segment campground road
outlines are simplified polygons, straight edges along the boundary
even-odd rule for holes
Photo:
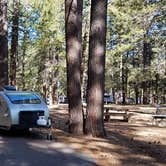
[[[55,141],[57,140],[50,141],[40,138],[37,134],[31,133],[27,135],[18,133],[14,134],[10,134],[1,130],[0,131],[0,166],[96,166],[95,162],[94,161],[91,157],[84,154],[81,154],[77,152],[68,145],[61,143]]]

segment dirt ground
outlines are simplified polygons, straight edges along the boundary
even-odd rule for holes
[[[88,154],[94,157],[96,161],[99,166],[142,166],[146,165],[147,166],[166,166],[166,126],[156,126],[152,125],[152,118],[151,114],[155,109],[148,110],[147,108],[141,110],[140,108],[129,111],[130,117],[129,122],[118,121],[114,121],[105,123],[105,127],[107,135],[105,138],[101,139],[102,138],[82,137],[75,137],[71,135],[67,132],[67,124],[66,124],[68,117],[68,112],[66,106],[55,106],[50,108],[50,112],[53,119],[53,131],[54,139],[58,141],[69,145],[73,148],[79,152],[83,152]]]

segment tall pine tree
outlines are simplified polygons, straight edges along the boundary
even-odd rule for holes
[[[5,86],[3,85],[8,84],[8,47],[7,30],[7,0],[0,0],[0,86]]]
[[[17,68],[16,64],[18,56],[18,37],[19,21],[19,5],[20,5],[18,0],[13,0],[13,9],[12,24],[11,41],[11,45],[10,62],[10,84],[12,85],[16,85],[16,68]]]
[[[88,72],[88,77],[87,98],[87,119],[86,130],[87,134],[91,135],[95,137],[101,137],[105,135],[103,119],[103,106],[104,86],[104,82],[105,64],[105,60],[106,38],[106,26],[107,4],[107,0],[92,0],[91,5],[90,31],[89,48]]]
[[[67,94],[69,102],[69,132],[78,135],[83,134],[83,117],[82,112],[81,93],[81,76],[80,69],[81,65],[82,41],[82,35],[81,37],[82,31],[82,22],[81,24],[82,18],[82,1],[80,0],[66,0],[65,3],[65,20],[66,26],[65,24],[66,36],[66,49],[67,69]]]

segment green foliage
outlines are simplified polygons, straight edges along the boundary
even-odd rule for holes
[[[128,71],[127,76],[127,81],[128,87],[134,91],[134,86],[139,84],[139,88],[142,88],[142,83],[147,81],[151,82],[155,82],[156,74],[159,74],[159,94],[165,93],[164,92],[166,69],[166,52],[165,48],[166,44],[165,35],[165,26],[166,22],[165,15],[165,5],[163,0],[147,0],[149,1],[141,0],[113,0],[109,2],[107,16],[107,47],[106,60],[105,83],[105,91],[110,92],[112,88],[118,91],[122,89],[122,66]],[[23,88],[23,83],[22,78],[24,78],[25,86],[24,88],[33,90],[42,91],[43,84],[50,84],[50,76],[54,78],[55,74],[58,79],[59,94],[66,94],[66,78],[65,43],[65,36],[64,1],[60,0],[45,0],[47,1],[40,0],[36,1],[32,0],[21,0],[20,3],[19,38],[18,58],[17,67],[17,85],[19,89]],[[85,47],[84,53],[85,59],[83,63],[84,67],[84,74],[86,78],[88,50],[88,37],[84,38],[85,34],[88,36],[90,12],[90,1],[85,0],[83,6],[83,30],[82,34],[83,38],[83,44]],[[150,43],[151,57],[150,63],[145,70],[143,63],[143,46],[144,42]],[[13,13],[12,8],[13,1],[9,0],[9,6],[8,16],[9,24],[9,50],[10,48],[10,43],[11,19]],[[26,32],[26,40],[24,40],[24,32]],[[150,88],[154,90],[154,85]],[[56,75],[55,71],[59,73]]]
[[[150,82],[155,80],[156,73],[160,74],[160,82],[164,79],[166,71],[165,60],[165,53],[164,46],[165,48],[164,31],[165,33],[164,27],[165,23],[163,1],[155,1],[133,0],[127,0],[129,1],[121,0],[114,0],[109,3],[108,9],[108,19],[107,40],[106,73],[106,90],[110,92],[112,88],[119,90],[121,90],[121,80],[122,64],[126,69],[126,66],[129,71],[127,77],[127,81],[131,88],[133,88],[135,84],[139,85],[141,87],[143,82]],[[143,68],[143,44],[145,41],[150,43],[151,49],[152,50],[151,55],[150,66],[147,67],[145,71]],[[122,63],[122,59],[126,61]],[[162,89],[162,93],[165,91]]]
[[[49,75],[54,73],[54,71],[59,70],[60,72],[58,76],[59,81],[61,86],[66,83],[66,78],[64,73],[66,66],[64,59],[65,59],[65,46],[64,23],[64,6],[63,1],[56,0],[38,1],[34,1],[28,0],[30,1],[21,1],[22,8],[21,9],[20,25],[19,42],[19,58],[17,73],[17,85],[19,89],[22,89],[22,84],[21,80],[22,76],[22,65],[24,62],[25,87],[23,88],[34,90],[41,92],[43,84],[49,84]],[[26,41],[23,41],[23,34],[25,30],[27,32],[27,36]],[[26,44],[25,58],[23,63],[23,48]],[[64,93],[65,87],[59,86],[63,88],[59,92]],[[56,58],[58,55],[58,62],[56,62]],[[48,64],[51,59],[53,63]],[[11,5],[12,7],[12,0]]]

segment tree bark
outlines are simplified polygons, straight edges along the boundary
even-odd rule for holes
[[[128,70],[126,64],[126,59],[124,58],[127,58],[122,56],[122,72],[121,70],[122,74],[122,104],[126,105],[124,104],[126,104],[127,90],[127,82],[128,76],[127,78],[128,72]]]
[[[53,103],[51,104],[57,104],[58,102],[58,82],[59,78],[58,80],[59,74],[59,70],[58,66],[59,60],[59,55],[57,55],[59,54],[55,55],[55,59],[54,62],[56,65],[57,66],[54,72],[53,71],[53,76],[52,80],[53,78],[52,83],[52,101]]]
[[[47,93],[48,92],[47,89],[48,86],[47,83],[44,82],[44,79],[46,76],[44,72],[44,71],[46,67],[45,65],[47,53],[46,47],[45,50],[40,50],[40,56],[38,60],[39,65],[36,67],[38,67],[37,71],[38,69],[37,74],[38,72],[36,83],[36,85],[39,85],[37,86],[35,86],[34,90],[40,92],[42,91],[43,94],[42,95],[45,101],[47,96],[46,92]]]
[[[87,114],[86,129],[86,133],[95,137],[101,137],[105,136],[104,124],[103,119],[103,109],[104,87],[104,80],[105,80],[104,76],[105,68],[106,36],[106,24],[107,4],[107,0],[92,0],[91,3],[91,13],[90,28],[89,49],[88,71],[88,76],[87,97]]]
[[[150,98],[149,93],[150,95],[150,82],[147,78],[149,73],[148,72],[148,68],[151,64],[152,55],[151,44],[146,41],[146,38],[143,44],[143,70],[145,77],[145,79],[143,83],[143,104],[149,104]]]
[[[85,27],[85,31],[83,36],[82,53],[81,69],[81,85],[82,85],[81,89],[82,95],[81,94],[82,98],[85,98],[86,94],[87,82],[87,67],[88,69],[87,65],[88,57],[87,48],[88,44],[86,43],[88,43],[88,39],[89,33],[88,34],[89,28],[89,23],[87,20]]]
[[[23,91],[25,88],[25,60],[26,50],[26,46],[27,34],[26,27],[24,27],[24,34],[23,38],[22,51],[22,69],[21,73],[22,71],[21,75],[22,89]]]
[[[139,96],[138,84],[137,83],[134,85],[135,95],[135,103],[138,104]]]
[[[155,101],[158,105],[158,87],[159,81],[160,77],[159,79],[159,74],[157,72],[155,75]]]
[[[148,42],[144,41],[143,46],[143,71],[145,75],[146,76],[147,74],[148,60],[147,62],[148,56],[147,47],[147,43]],[[142,84],[143,90],[143,104],[148,104],[148,91],[147,93],[148,89],[147,91],[148,87],[146,77],[144,78],[145,79]]]
[[[12,24],[12,30],[11,37],[12,35],[11,44],[10,63],[10,85],[14,85],[15,87],[16,83],[16,71],[17,67],[16,65],[18,53],[18,36],[19,20],[19,2],[17,0],[13,0],[13,9],[14,13],[13,11]]]
[[[1,67],[0,74],[0,86],[4,86],[4,85],[8,84],[8,47],[7,30],[7,0],[0,0],[0,69]]]
[[[54,70],[51,70],[49,73],[49,89],[50,89],[49,93],[49,97],[50,101],[49,104],[57,104],[58,102],[58,82],[59,70],[58,66],[59,60],[59,55],[57,52],[55,56],[54,54],[54,50],[53,52],[51,48],[50,50],[50,54],[49,59],[51,66],[51,68],[54,68]],[[57,50],[58,52],[58,49]]]
[[[76,135],[80,135],[83,134],[83,116],[82,112],[81,91],[81,74],[80,70],[81,66],[82,43],[82,0],[66,0],[65,3],[65,21],[66,41],[66,49],[67,69],[67,93],[69,104],[69,132]]]
[[[112,94],[114,103],[116,101],[115,96],[115,88],[112,88]]]

